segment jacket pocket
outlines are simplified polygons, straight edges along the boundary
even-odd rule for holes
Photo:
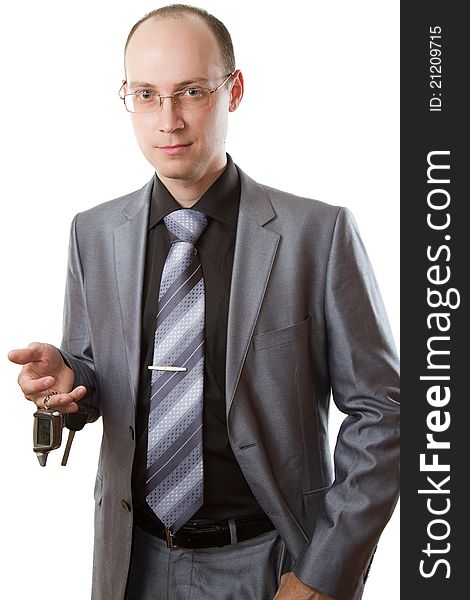
[[[256,350],[266,349],[277,346],[294,341],[300,336],[307,334],[309,330],[311,317],[309,316],[302,321],[283,328],[274,330],[263,333],[255,334],[253,337],[253,349]]]

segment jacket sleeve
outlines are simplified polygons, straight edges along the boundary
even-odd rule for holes
[[[83,385],[87,388],[87,395],[80,401],[80,405],[88,409],[88,422],[94,421],[100,416],[99,401],[99,389],[95,369],[87,316],[86,295],[84,276],[80,255],[77,231],[77,214],[72,223],[70,236],[63,323],[63,336],[60,351],[66,363],[73,371],[75,375],[74,386]]]
[[[336,221],[328,262],[325,286],[325,317],[327,332],[329,370],[334,403],[346,416],[340,429],[334,453],[335,479],[325,498],[325,518],[317,519],[313,534],[292,568],[298,577],[306,583],[338,600],[354,600],[361,597],[363,585],[380,535],[392,513],[398,497],[399,483],[399,388],[398,361],[388,321],[375,278],[352,215],[347,209],[340,209]]]

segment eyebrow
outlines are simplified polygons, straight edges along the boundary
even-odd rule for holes
[[[203,82],[207,83],[209,80],[205,78],[194,78],[174,84],[175,87],[177,88],[191,84]],[[156,86],[150,83],[142,81],[133,81],[131,82],[127,82],[130,88],[139,87],[146,87],[155,88]]]

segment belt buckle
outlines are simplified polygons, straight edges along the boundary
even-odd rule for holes
[[[174,543],[173,538],[174,540],[174,535],[171,531],[171,530],[165,527],[165,531],[166,543],[168,549],[172,550],[176,548],[177,547]]]

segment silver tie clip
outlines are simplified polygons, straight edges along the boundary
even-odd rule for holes
[[[165,365],[152,365],[147,367],[149,370],[166,371],[176,371],[174,372],[183,371],[187,371],[186,367],[171,366]]]

